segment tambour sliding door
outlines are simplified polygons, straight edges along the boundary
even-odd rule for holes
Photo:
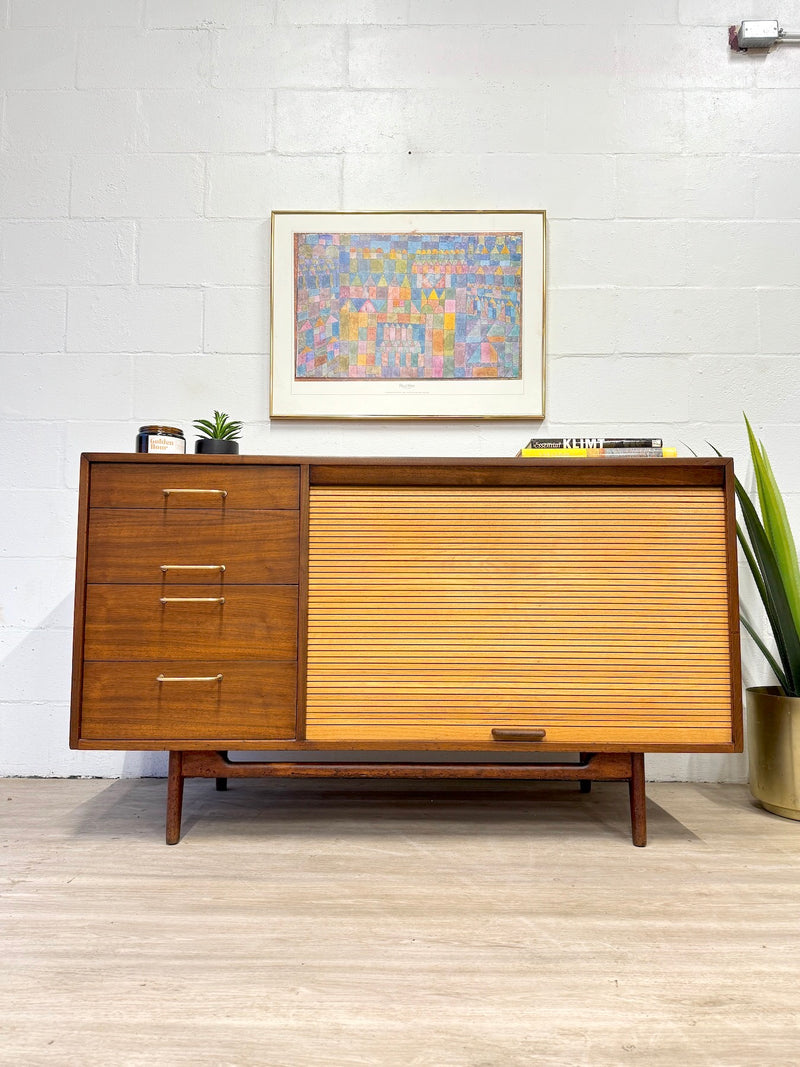
[[[492,744],[492,728],[545,729],[545,744],[648,747],[730,746],[732,739],[731,627],[726,569],[726,500],[722,486],[564,485],[496,487],[312,485],[309,506],[308,663],[306,733],[308,741]]]

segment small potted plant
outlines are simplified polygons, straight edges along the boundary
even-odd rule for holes
[[[200,436],[195,445],[195,452],[203,454],[239,454],[239,444],[237,439],[241,434],[242,422],[231,420],[226,413],[214,410],[214,420],[201,419],[194,422],[194,427]]]
[[[756,439],[749,422],[745,416],[756,483],[759,509],[736,478],[736,493],[744,523],[737,526],[737,534],[765,609],[777,652],[777,658],[758,633],[752,622],[742,613],[742,623],[768,661],[779,685],[747,688],[750,791],[766,809],[783,817],[800,820],[800,569],[796,547],[783,502],[764,445]]]

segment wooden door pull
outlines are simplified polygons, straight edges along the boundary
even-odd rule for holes
[[[543,741],[546,736],[546,730],[542,728],[521,729],[501,728],[492,728],[492,736],[495,741],[518,742],[536,742]]]

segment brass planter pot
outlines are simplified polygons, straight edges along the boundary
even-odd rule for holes
[[[749,759],[749,784],[751,793],[767,810],[786,818],[800,820],[800,697],[786,697],[778,686],[751,687],[747,691],[747,708]]]

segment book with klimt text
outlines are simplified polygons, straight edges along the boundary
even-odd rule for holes
[[[596,448],[659,448],[663,446],[663,440],[659,438],[620,438],[589,436],[572,436],[568,437],[540,438],[531,439],[525,447],[533,449]]]

